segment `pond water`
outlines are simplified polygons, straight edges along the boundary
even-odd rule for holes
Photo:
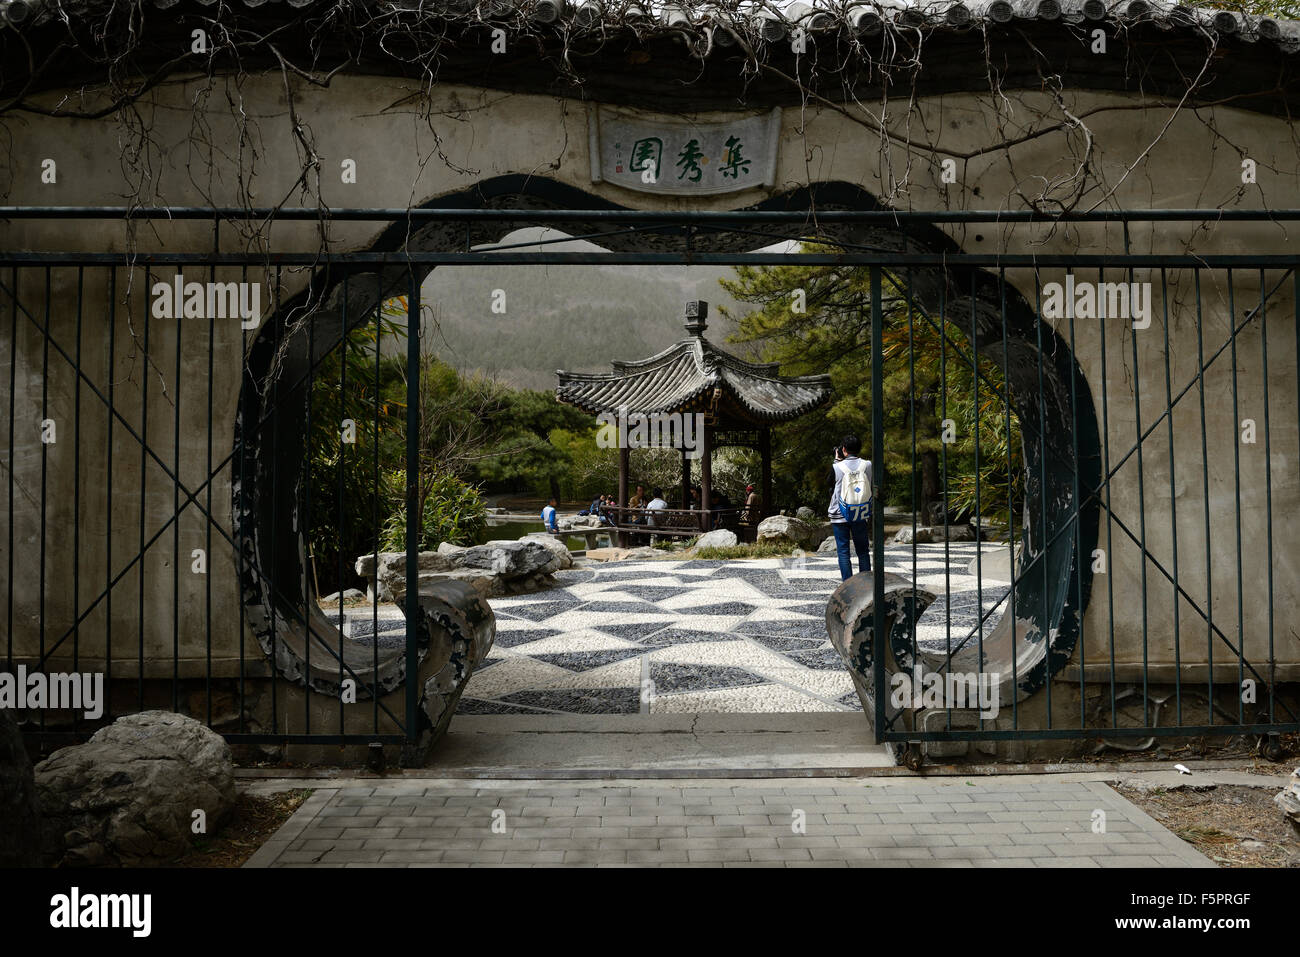
[[[507,521],[496,523],[489,522],[474,540],[477,545],[493,540],[515,540],[533,532],[542,532],[544,528],[539,516],[536,521]],[[565,539],[567,547],[572,551],[582,550],[587,547],[584,537],[571,537]],[[604,540],[609,536],[603,536],[596,541],[598,545],[609,544]]]

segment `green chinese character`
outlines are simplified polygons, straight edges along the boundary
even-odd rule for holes
[[[678,176],[679,180],[685,178],[692,182],[698,183],[702,177],[702,169],[699,161],[704,157],[697,139],[691,138],[680,152],[676,165],[682,169]]]
[[[726,150],[723,156],[724,164],[720,167],[723,177],[738,178],[739,172],[742,171],[748,174],[751,161],[742,157],[742,145],[738,138],[731,136],[725,142]]]
[[[656,176],[659,170],[662,151],[662,140],[658,138],[644,138],[636,141],[632,147],[630,165],[630,170],[634,172],[649,170]]]

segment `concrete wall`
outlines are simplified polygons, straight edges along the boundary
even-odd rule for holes
[[[214,528],[206,577],[190,573],[190,549],[206,547],[207,525],[193,505],[149,548],[139,565],[120,573],[174,512],[174,486],[127,431],[146,435],[149,448],[193,490],[231,452],[246,336],[232,320],[210,327],[203,321],[150,320],[144,349],[147,278],[143,269],[115,269],[115,304],[111,305],[105,269],[75,268],[44,273],[20,271],[17,316],[6,295],[0,313],[0,371],[14,367],[14,427],[0,414],[0,454],[15,478],[13,546],[0,534],[0,570],[14,564],[12,636],[16,658],[30,660],[66,631],[111,578],[121,579],[76,629],[80,667],[101,668],[110,635],[114,676],[134,675],[142,649],[147,674],[170,678],[175,639],[185,675],[204,673],[210,589],[213,669],[236,675],[241,631],[235,555]],[[327,90],[301,85],[294,97],[321,158],[319,199],[329,205],[406,207],[509,173],[544,177],[627,207],[731,210],[808,183],[844,180],[904,209],[1021,208],[1049,182],[1073,175],[1090,140],[1084,208],[1300,207],[1300,166],[1293,127],[1281,120],[1224,107],[1174,114],[1166,106],[1135,110],[1132,97],[1066,94],[1071,115],[1084,117],[1090,133],[1051,128],[1061,117],[1050,94],[1031,91],[1002,104],[968,94],[923,99],[893,127],[914,142],[911,149],[829,109],[785,110],[776,188],[691,200],[633,193],[589,181],[587,110],[580,103],[459,87],[437,87],[427,99],[401,80],[337,76]],[[201,98],[208,81],[162,85],[142,108],[151,137],[140,158],[130,154],[131,134],[111,124],[25,115],[15,123],[8,204],[117,205],[139,192],[141,202],[179,205],[316,203],[297,187],[300,159],[279,75],[246,77],[238,90],[247,125],[228,110],[224,86]],[[1247,658],[1264,659],[1270,639],[1267,578],[1273,572],[1272,638],[1284,675],[1300,675],[1297,617],[1297,416],[1294,287],[1288,284],[1269,301],[1267,321],[1271,472],[1263,441],[1263,322],[1253,322],[1238,336],[1236,362],[1238,410],[1232,411],[1232,360],[1225,353],[1205,377],[1214,620],[1235,641],[1239,576]],[[1191,600],[1206,605],[1205,526],[1199,396],[1193,389],[1175,411],[1173,495],[1165,427],[1117,471],[1109,505],[1136,533],[1139,527],[1139,476],[1144,481],[1147,547],[1170,568],[1177,509],[1179,577]],[[1083,659],[1110,671],[1112,596],[1116,663],[1170,665],[1174,659],[1173,588],[1146,563],[1146,643],[1143,647],[1143,567],[1136,549],[1103,515],[1100,547],[1108,548],[1106,575],[1097,576],[1084,625]],[[1133,445],[1139,411],[1145,427],[1165,408],[1165,326],[1158,274],[1134,276],[1157,283],[1154,322],[1144,331],[1109,322],[1103,351],[1098,323],[1076,323],[1073,342],[1100,420],[1104,395],[1112,462]],[[3,224],[4,249],[105,251],[210,249],[211,227],[195,223],[125,224],[22,220]],[[966,251],[1122,253],[1125,241],[1118,226],[949,226],[943,230]],[[1296,252],[1295,225],[1220,225],[1136,226],[1129,240],[1133,252]],[[1169,355],[1175,395],[1197,369],[1196,306],[1189,273],[1169,275]],[[319,244],[317,225],[280,223],[252,242],[223,226],[222,250],[311,251]],[[1203,351],[1208,357],[1224,343],[1231,319],[1222,271],[1202,276]],[[1184,598],[1179,604],[1182,663],[1205,661],[1205,627]],[[331,249],[368,249],[380,230],[375,224],[331,223]],[[211,482],[212,513],[220,529],[231,530],[231,469],[226,467]],[[81,302],[79,441],[76,375],[53,346],[46,364],[42,326],[73,357]],[[1259,302],[1258,273],[1234,276],[1235,316]],[[959,166],[958,184],[940,184],[938,157],[984,150]],[[1240,454],[1241,575],[1237,564],[1234,448]],[[281,300],[301,289],[306,273],[287,269],[279,278]],[[1254,446],[1238,443],[1238,419],[1255,417],[1261,436]],[[1034,303],[1035,277],[1015,270],[1007,277]],[[345,157],[357,160],[357,184],[341,184],[338,165]],[[108,417],[94,390],[111,397],[120,419],[109,438]],[[58,443],[41,445],[40,419],[56,419]],[[1257,162],[1258,184],[1241,184],[1242,155]],[[58,161],[58,183],[41,185],[41,162]],[[46,668],[71,667],[71,637]],[[38,586],[43,523],[45,546],[45,595]],[[1265,517],[1266,475],[1271,475],[1272,524]],[[1037,283],[1060,280],[1063,270],[1044,269]]]

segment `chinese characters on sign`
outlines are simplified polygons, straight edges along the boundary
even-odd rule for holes
[[[773,185],[775,177],[775,164],[780,122],[780,110],[759,116],[739,116],[729,121],[692,122],[674,118],[654,119],[595,106],[591,118],[592,179],[640,191],[682,195],[730,192]]]

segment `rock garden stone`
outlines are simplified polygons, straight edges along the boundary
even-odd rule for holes
[[[469,547],[440,544],[437,551],[420,552],[418,556],[419,580],[422,592],[437,581],[462,581],[484,597],[494,597],[538,590],[554,586],[553,572],[572,566],[572,558],[562,541],[538,532],[519,540],[502,540]],[[358,574],[369,579],[371,594],[378,595],[379,601],[403,604],[406,592],[406,559],[404,551],[380,553],[377,565],[373,555],[360,556],[356,564]]]
[[[788,544],[814,551],[830,532],[830,523],[813,524],[793,517],[777,515],[769,517],[760,522],[756,532],[756,541]]]
[[[695,547],[700,548],[726,548],[736,546],[738,542],[738,538],[734,531],[726,529],[716,529],[702,535],[696,540]]]
[[[59,866],[148,866],[169,864],[188,851],[194,839],[195,811],[203,811],[207,833],[213,832],[232,810],[236,798],[231,751],[223,738],[194,719],[171,712],[152,711],[126,716],[95,733],[86,743],[59,750],[35,767],[35,782],[45,823],[44,830]]]

